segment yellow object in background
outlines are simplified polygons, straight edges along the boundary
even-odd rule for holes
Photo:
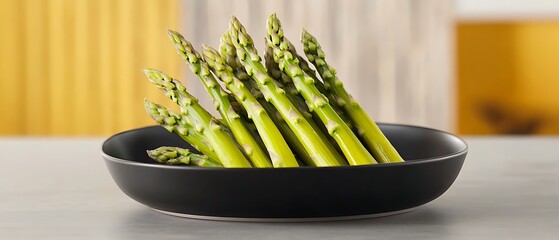
[[[458,82],[457,86],[458,102],[457,110],[458,114],[458,133],[463,134],[559,134],[559,21],[539,22],[466,23],[458,23],[457,28],[457,72]]]
[[[144,66],[160,69],[178,78],[181,72],[181,59],[176,54],[166,34],[166,28],[179,28],[179,3],[175,0],[152,1],[148,0],[90,0],[53,0],[45,1],[23,0],[2,0],[0,4],[0,135],[107,135],[131,128],[154,124],[143,109],[143,98],[171,106],[162,93],[147,81],[141,70]]]

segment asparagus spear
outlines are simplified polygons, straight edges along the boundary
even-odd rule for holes
[[[286,94],[294,105],[298,106],[301,112],[302,112],[309,123],[320,136],[323,139],[329,139],[325,142],[335,155],[336,158],[341,165],[349,165],[343,156],[338,153],[342,151],[338,146],[335,140],[328,135],[328,131],[323,124],[316,124],[322,122],[318,116],[318,115],[310,113],[306,102],[304,98],[300,95],[291,78],[279,68],[279,65],[275,62],[273,57],[272,48],[268,46],[264,57],[265,59],[267,69],[270,76],[276,79],[281,79],[282,83],[285,84],[282,88],[287,90]],[[279,82],[278,85],[281,86]]]
[[[234,75],[239,79],[258,101],[266,111],[272,120],[297,156],[308,165],[312,166],[316,166],[315,164],[303,145],[289,126],[283,119],[272,104],[266,101],[257,86],[254,86],[252,79],[246,72],[236,54],[236,49],[231,40],[231,39],[227,30],[221,37],[219,51],[222,58],[228,67],[232,69]]]
[[[328,130],[328,132],[336,141],[350,164],[351,165],[360,165],[376,163],[374,158],[361,143],[344,121],[339,116],[328,102],[328,99],[318,90],[314,84],[314,79],[309,76],[299,67],[298,60],[290,53],[288,40],[283,35],[283,31],[279,20],[274,13],[268,19],[268,34],[267,38],[268,46],[273,48],[274,59],[285,73],[291,77],[295,86],[301,93],[307,102],[309,108],[319,116]]]
[[[170,165],[192,165],[206,167],[223,167],[221,164],[213,162],[208,156],[192,153],[187,149],[176,147],[169,147],[165,146],[152,150],[148,150],[147,153],[149,157],[158,162]]]
[[[248,115],[246,111],[242,105],[243,104],[239,103],[235,98],[234,101],[232,101],[230,100],[232,108],[241,116],[241,118],[245,120],[248,119]]]
[[[216,121],[217,120],[202,107],[198,103],[198,99],[189,94],[184,86],[177,80],[173,79],[161,71],[150,69],[144,69],[144,72],[150,81],[155,84],[158,88],[165,90],[167,96],[181,107],[181,111],[191,124],[196,131],[205,136],[216,154],[220,162],[227,168],[250,168],[251,166],[249,162],[237,146],[235,141],[230,137]]]
[[[253,85],[251,80],[251,76],[249,76],[242,66],[241,61],[237,57],[236,53],[236,49],[232,42],[227,30],[222,36],[220,40],[219,52],[222,58],[224,59],[225,63],[231,67],[235,76],[251,89],[258,89],[252,87]]]
[[[315,66],[325,83],[325,87],[334,94],[338,105],[342,106],[353,121],[358,133],[365,142],[372,153],[377,160],[382,163],[395,162],[404,162],[402,158],[382,132],[377,125],[356,100],[351,97],[344,88],[342,82],[337,78],[335,69],[329,66],[325,59],[325,54],[322,50],[320,45],[314,36],[303,29],[301,40],[304,46],[305,53],[310,62]]]
[[[271,76],[276,79],[281,79],[283,85],[279,84],[282,88],[287,90],[287,95],[292,102],[298,107],[316,131],[321,131],[318,133],[323,133],[324,139],[327,134],[327,130],[324,125],[319,125],[314,122],[321,122],[320,118],[315,114],[311,114],[306,102],[303,96],[299,94],[299,90],[295,86],[290,76],[289,76],[281,70],[278,64],[274,61],[273,50],[272,48],[268,46],[264,57],[265,59],[267,69]],[[332,145],[336,145],[335,143]]]
[[[220,54],[224,59],[227,65],[229,65],[233,70],[234,75],[246,85],[257,99],[261,99],[262,95],[257,86],[251,80],[252,78],[247,73],[241,63],[236,54],[236,49],[231,41],[230,35],[226,32],[221,39],[220,50]],[[304,99],[297,99],[298,92],[295,88],[281,82],[276,82],[277,86],[282,89],[286,89],[290,94],[286,94],[290,101],[298,107],[300,112],[308,119],[312,116],[309,112],[308,108],[304,102]],[[268,73],[275,81],[277,74],[281,74],[278,76],[289,78],[288,76],[284,74],[278,69],[272,69],[274,70],[266,69],[271,72]],[[291,81],[286,79],[285,79],[285,81]]]
[[[243,105],[237,101],[237,100],[233,95],[231,92],[228,96],[230,100],[232,108],[239,114],[242,120],[245,124],[247,128],[262,149],[267,149],[262,140],[253,121],[249,117],[247,112]],[[220,79],[218,78],[218,80],[222,80]]]
[[[213,159],[218,159],[215,153],[208,145],[208,141],[206,137],[195,131],[193,127],[179,114],[160,105],[145,99],[144,104],[146,111],[150,116],[153,119],[160,125],[165,128],[170,132],[175,133],[199,151]]]
[[[168,29],[168,34],[171,41],[179,54],[189,65],[191,70],[202,80],[203,84],[213,100],[218,111],[229,127],[238,143],[239,143],[243,151],[249,158],[255,167],[263,168],[264,167],[272,167],[270,160],[264,151],[253,137],[236,111],[232,107],[227,95],[219,85],[210,71],[208,65],[202,58],[198,52],[194,50],[190,42],[186,41],[180,33]]]
[[[308,75],[314,79],[316,88],[324,95],[328,98],[329,102],[336,112],[348,126],[352,129],[354,128],[352,121],[346,114],[341,106],[339,106],[336,100],[335,95],[326,88],[324,83],[317,77],[316,71],[310,68],[308,63],[305,58],[297,54],[295,47],[288,41],[288,50],[294,57],[298,59],[299,63],[299,67]],[[273,56],[272,59],[273,61]]]
[[[323,82],[317,77],[316,72],[316,71],[310,68],[308,63],[305,58],[304,58],[297,53],[295,48],[293,44],[290,42],[288,42],[288,51],[292,54],[294,58],[297,58],[299,62],[298,63],[299,66],[306,74],[314,79],[316,88],[328,98],[330,99],[333,95],[326,89]],[[271,55],[270,56],[273,61],[273,54],[272,50],[268,45],[267,50],[267,54]],[[338,109],[338,106],[336,102],[331,103],[331,104],[338,113],[337,107]],[[291,83],[292,85],[292,81],[288,81]],[[279,65],[277,68],[279,69]],[[289,76],[288,79],[290,79]]]
[[[273,59],[272,47],[267,47],[264,56],[266,69],[271,77],[280,81],[276,83],[281,87],[287,91],[287,95],[290,99],[292,103],[299,107],[300,111],[304,114],[307,119],[312,118],[312,116],[309,112],[309,110],[304,98],[300,95],[298,90],[293,84],[292,79],[280,69],[278,65]]]
[[[232,43],[228,31],[226,31],[220,40],[220,54],[226,65],[232,69],[234,74],[248,89],[266,111],[292,149],[301,160],[303,160],[306,165],[315,166],[315,164],[303,145],[278,112],[273,105],[264,99],[262,94],[256,86],[254,86],[253,81],[250,81],[251,77],[246,72],[244,68],[238,59],[236,53],[236,49]]]
[[[249,118],[252,119],[259,133],[271,156],[274,167],[294,167],[298,166],[297,162],[287,143],[283,138],[280,132],[265,110],[253,95],[239,79],[234,74],[232,68],[227,65],[224,60],[216,50],[206,45],[203,45],[203,53],[205,60],[216,76],[224,82],[226,87],[246,110]]]
[[[258,87],[267,101],[273,104],[286,122],[299,139],[317,166],[338,166],[339,164],[333,153],[324,142],[325,140],[321,138],[304,117],[301,113],[290,101],[286,96],[284,91],[279,88],[274,79],[268,75],[254,46],[253,40],[246,32],[246,30],[234,16],[230,25],[229,32],[232,44],[235,46],[238,58],[248,74],[254,79]]]

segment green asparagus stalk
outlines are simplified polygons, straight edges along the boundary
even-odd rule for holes
[[[327,92],[323,85],[323,84],[317,76],[315,71],[309,67],[309,65],[307,61],[301,56],[297,53],[295,48],[293,44],[290,42],[288,42],[288,51],[292,54],[294,58],[297,58],[299,62],[298,63],[299,66],[304,72],[315,80],[315,85],[324,95]],[[272,57],[272,61],[273,59],[273,52],[272,52],[270,47],[268,45],[268,48]]]
[[[262,106],[267,112],[274,123],[278,128],[286,141],[296,154],[299,159],[302,160],[305,165],[310,166],[317,166],[313,158],[307,151],[303,143],[299,139],[296,134],[292,131],[290,127],[280,114],[277,111],[274,106],[270,103],[262,99],[258,99]],[[336,154],[333,151],[332,154]]]
[[[283,138],[279,130],[265,110],[253,95],[239,79],[234,74],[232,69],[225,62],[225,61],[216,50],[206,45],[203,45],[203,53],[205,60],[216,76],[224,82],[226,87],[238,101],[246,110],[249,118],[252,119],[259,133],[271,156],[274,167],[294,167],[298,166],[297,162],[287,143]]]
[[[215,153],[208,145],[208,141],[206,137],[199,133],[194,130],[194,129],[180,114],[168,109],[161,105],[157,104],[145,99],[144,104],[146,111],[150,116],[153,119],[161,126],[169,131],[178,135],[197,150],[213,159],[218,159]]]
[[[293,80],[285,73],[280,69],[278,64],[274,60],[272,47],[266,47],[265,60],[267,69],[271,76],[276,79],[280,79],[282,83],[287,91],[287,93],[292,95],[291,101],[295,100],[294,104],[298,105],[302,109],[306,109],[306,112],[309,112],[309,110],[305,100],[299,93],[299,92],[293,83]],[[334,104],[332,104],[331,94],[327,91],[325,89],[321,82],[317,79],[315,71],[311,69],[303,58],[296,54],[295,48],[290,43],[289,51],[294,55],[292,56],[297,56],[297,59],[305,61],[305,64],[298,63],[301,69],[315,80],[315,85],[320,92],[326,96],[329,100],[332,106],[336,112],[344,121],[351,128],[354,126],[351,123],[345,116],[345,114],[341,108]],[[305,116],[309,119],[312,117],[313,121],[321,122],[319,118],[316,114],[309,114]],[[319,129],[325,133],[327,132],[323,125],[319,125]]]
[[[245,87],[249,90],[267,112],[282,134],[286,139],[293,151],[308,164],[310,165],[310,156],[306,152],[297,138],[286,123],[278,118],[277,112],[272,105],[264,100],[262,94],[252,81],[252,77],[248,75],[237,56],[235,47],[231,41],[228,31],[226,31],[220,39],[219,53],[225,63],[224,65],[230,67],[235,77],[243,83]]]
[[[313,36],[305,30],[303,30],[301,38],[306,56],[318,71],[320,75],[325,82],[325,87],[334,94],[338,105],[342,106],[353,121],[357,132],[364,141],[376,159],[381,163],[396,162],[403,162],[403,159],[385,136],[377,125],[356,100],[352,98],[345,89],[342,82],[337,78],[335,69],[329,66],[325,59],[325,54],[322,50],[320,45],[314,36]]]
[[[315,71],[309,67],[309,65],[305,58],[304,58],[297,53],[295,48],[293,44],[290,42],[288,42],[288,51],[292,54],[294,58],[298,59],[298,64],[299,66],[306,74],[314,79],[316,88],[326,96],[328,97],[328,92],[325,88],[323,84],[317,76]],[[273,60],[273,53],[272,48],[268,46],[267,49],[267,54],[269,54],[273,63],[275,63]],[[292,81],[293,80],[289,81],[292,85]],[[276,67],[279,69],[279,66]]]
[[[279,20],[274,13],[268,19],[268,34],[267,38],[268,46],[273,48],[274,59],[283,71],[292,78],[294,84],[304,97],[309,107],[312,111],[317,113],[328,130],[329,134],[335,139],[351,166],[352,165],[360,165],[377,163],[374,158],[361,143],[351,130],[335,111],[329,103],[327,98],[318,90],[314,84],[315,80],[306,74],[299,66],[298,61],[289,51],[289,42],[283,35],[283,31]]]
[[[241,103],[239,103],[235,98],[235,101],[230,101],[231,103],[232,108],[240,115],[242,119],[249,119],[248,116],[248,114],[244,108]]]
[[[240,115],[246,126],[249,131],[258,143],[262,149],[267,149],[262,140],[252,119],[250,119],[246,110],[242,104],[238,102],[236,98],[231,93],[229,94],[231,105],[235,111],[236,112]],[[217,78],[220,80],[222,79]]]
[[[248,168],[252,167],[241,151],[237,146],[235,141],[230,137],[216,121],[216,119],[198,104],[198,99],[189,94],[184,86],[177,80],[173,79],[164,73],[157,70],[149,69],[145,69],[144,72],[150,81],[155,84],[158,88],[163,89],[168,97],[180,106],[182,114],[187,117],[193,128],[198,132],[204,135],[207,139],[223,166],[229,168]]]
[[[232,69],[235,76],[252,90],[253,89],[258,89],[253,87],[252,80],[251,82],[252,77],[248,75],[243,66],[241,62],[238,58],[236,54],[236,49],[232,42],[228,31],[226,31],[220,39],[220,43],[219,50],[221,56],[224,60]]]
[[[270,160],[264,151],[253,137],[245,125],[239,114],[233,109],[227,96],[210,71],[208,65],[202,58],[198,52],[194,50],[190,42],[186,41],[180,33],[168,29],[168,34],[171,41],[179,54],[189,65],[191,70],[201,79],[203,84],[213,100],[218,111],[229,127],[235,138],[240,145],[243,151],[249,158],[255,167],[261,168],[268,167],[272,167]]]
[[[213,162],[208,156],[197,154],[190,152],[190,150],[178,147],[172,147],[165,146],[152,150],[146,150],[149,157],[158,162],[170,165],[192,165],[206,167],[223,167],[221,164]]]
[[[316,132],[319,134],[322,139],[329,139],[325,142],[335,155],[336,158],[341,165],[348,165],[348,164],[344,157],[338,153],[342,151],[338,146],[335,140],[328,135],[328,131],[323,124],[316,124],[321,122],[320,118],[315,114],[311,114],[309,110],[306,102],[304,98],[300,95],[291,78],[279,68],[279,65],[274,61],[272,49],[268,46],[264,57],[267,69],[270,76],[276,79],[281,79],[282,83],[278,83],[279,86],[283,86],[282,88],[287,90],[286,94],[293,104],[299,107],[300,110]],[[280,85],[283,83],[285,85]]]
[[[238,59],[240,60],[246,71],[253,79],[267,101],[273,104],[275,108],[279,111],[283,118],[297,136],[317,166],[338,166],[339,164],[332,151],[325,143],[325,140],[321,138],[308,122],[297,108],[290,101],[286,96],[284,91],[276,84],[274,79],[267,74],[266,69],[261,62],[261,59],[256,50],[252,39],[246,32],[246,30],[237,19],[233,17],[230,25],[229,32],[232,44],[235,46]]]
[[[306,165],[315,166],[315,164],[303,145],[289,126],[283,119],[272,104],[266,101],[257,86],[251,81],[252,77],[247,74],[236,54],[236,49],[231,40],[231,39],[227,30],[221,37],[219,51],[222,58],[227,66],[231,68],[235,77],[240,80],[258,101],[266,111],[283,136],[286,140],[293,151]]]
[[[158,162],[171,165],[188,165],[190,162],[190,151],[186,149],[171,147],[160,147],[153,150],[146,150],[149,157]]]
[[[317,77],[316,71],[310,68],[308,63],[305,58],[304,58],[297,53],[295,48],[291,42],[288,42],[288,50],[293,56],[293,57],[298,59],[299,63],[299,67],[309,76],[315,80],[315,85],[318,90],[324,95],[328,98],[330,104],[336,112],[352,130],[354,128],[353,124],[350,118],[347,117],[342,107],[338,105],[336,100],[334,94],[329,91],[325,86],[323,82]],[[270,47],[268,47],[267,52],[271,57],[273,63],[273,53]],[[279,65],[277,68],[279,69]]]
[[[278,64],[273,60],[272,48],[267,47],[264,55],[265,65],[268,72],[271,77],[280,82],[276,82],[282,89],[286,90],[286,94],[290,99],[292,103],[299,107],[300,111],[304,114],[308,114],[305,117],[308,119],[313,116],[309,113],[309,110],[304,98],[300,95],[298,90],[294,85],[292,79],[280,69]]]
[[[236,55],[236,49],[232,43],[228,31],[221,37],[220,44],[220,54],[227,66],[231,68],[235,77],[240,80],[266,111],[285,139],[288,143],[290,147],[296,154],[306,165],[315,166],[315,164],[303,145],[278,112],[273,105],[264,99],[262,94],[256,86],[254,86],[253,81],[250,81],[251,77],[247,74]]]
[[[221,38],[220,49],[220,54],[224,59],[225,61],[233,70],[234,75],[246,85],[257,99],[263,97],[257,86],[251,81],[252,77],[247,74],[236,54],[236,49],[231,41],[230,35],[226,32]],[[297,99],[296,97],[298,94],[297,90],[293,87],[284,84],[280,81],[275,83],[282,89],[286,89],[289,94],[285,94],[290,100],[293,103],[298,107],[300,112],[308,119],[312,116],[311,115],[308,108],[304,102],[304,99]],[[275,77],[286,77],[285,81],[290,81],[290,78],[278,69],[272,69],[274,70],[267,69],[268,73],[274,79],[278,79]]]
[[[295,86],[292,79],[285,73],[281,70],[278,64],[274,61],[273,50],[272,48],[268,46],[264,57],[265,59],[267,69],[270,75],[271,76],[276,79],[280,79],[282,83],[278,83],[279,86],[287,90],[287,95],[294,105],[298,106],[300,110],[304,115],[316,131],[321,131],[318,133],[322,133],[326,136],[328,132],[324,125],[319,125],[314,122],[321,122],[320,118],[315,114],[311,114],[306,102],[303,96],[299,92],[299,91]],[[332,145],[336,145],[335,143]]]

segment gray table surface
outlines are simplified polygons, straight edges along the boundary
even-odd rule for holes
[[[288,239],[482,239],[559,239],[559,138],[479,137],[470,137],[466,140],[471,148],[463,169],[455,183],[443,196],[413,212],[395,216],[363,220],[316,223],[240,223],[196,220],[173,217],[156,212],[130,199],[117,188],[108,172],[100,155],[101,139],[0,138],[0,239]]]

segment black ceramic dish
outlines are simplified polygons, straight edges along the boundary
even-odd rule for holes
[[[322,168],[310,167],[275,169],[239,169],[207,168],[163,165],[153,162],[146,154],[146,150],[162,146],[178,146],[190,148],[182,139],[157,126],[142,128],[117,134],[105,141],[102,147],[103,156],[110,172],[120,189],[131,198],[156,210],[169,214],[194,218],[248,221],[311,221],[361,218],[394,214],[412,210],[437,198],[447,190],[457,177],[467,154],[467,144],[456,136],[440,131],[426,128],[402,125],[378,124],[385,134],[406,161],[405,163],[381,164],[365,166],[327,167]]]

